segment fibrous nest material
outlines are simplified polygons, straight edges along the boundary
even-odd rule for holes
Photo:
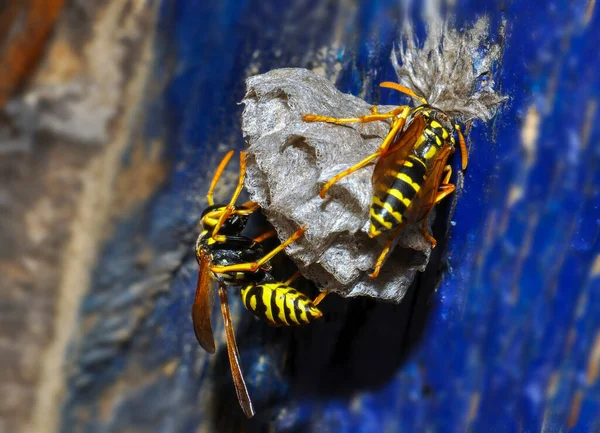
[[[347,297],[364,295],[399,303],[418,272],[425,269],[431,248],[417,226],[407,226],[396,239],[395,247],[377,279],[372,279],[366,274],[373,266],[387,239],[383,236],[373,239],[368,237],[368,218],[373,188],[371,182],[373,164],[357,171],[334,185],[324,200],[317,195],[322,185],[334,176],[376,151],[389,130],[389,123],[385,121],[339,125],[303,122],[301,116],[308,113],[336,117],[356,117],[369,114],[371,105],[356,97],[339,92],[329,81],[307,70],[290,68],[275,70],[247,79],[247,93],[244,99],[243,130],[248,146],[246,186],[253,200],[260,204],[268,219],[276,229],[281,240],[287,239],[300,225],[308,229],[303,238],[286,250],[306,276],[323,288]],[[476,118],[487,120],[494,115],[496,106],[505,98],[494,93],[492,80],[481,83],[484,65],[489,69],[500,50],[489,45],[483,55],[476,56],[487,33],[487,21],[481,20],[467,33],[459,33],[444,26],[431,26],[429,35],[422,48],[416,43],[411,29],[406,30],[398,53],[392,53],[392,60],[401,83],[426,97],[430,103],[448,112],[458,121]],[[393,107],[378,107],[380,112],[388,111]]]
[[[491,71],[494,66],[499,64],[502,53],[502,44],[491,42],[489,38],[489,23],[486,17],[479,19],[473,27],[462,32],[450,28],[447,21],[443,22],[437,15],[429,16],[428,35],[420,47],[410,21],[404,23],[399,49],[392,52],[391,60],[397,75],[399,83],[413,90],[419,95],[425,97],[430,104],[444,111],[454,120],[464,122],[473,119],[487,121],[494,117],[497,107],[508,98],[497,93]]]

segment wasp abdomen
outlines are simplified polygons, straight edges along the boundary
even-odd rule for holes
[[[258,317],[267,321],[276,326],[282,325],[289,326],[306,324],[322,316],[322,313],[307,296],[288,286],[280,283],[268,283],[259,285],[249,285],[241,289],[241,297],[246,308]]]
[[[409,155],[406,160],[398,162],[397,168],[390,170],[385,176],[382,182],[377,185],[375,190],[370,211],[370,230],[369,235],[373,237],[378,235],[382,232],[396,228],[404,221],[404,214],[421,187],[426,173],[426,166],[424,161],[420,157],[413,155]]]

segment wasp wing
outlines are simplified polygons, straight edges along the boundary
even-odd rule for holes
[[[248,418],[253,417],[255,413],[244,379],[240,363],[240,357],[233,328],[226,289],[224,286],[219,286],[219,294],[221,305],[221,310],[223,318],[230,366],[238,400],[243,411]]]
[[[374,170],[371,183],[375,186],[382,184],[386,185],[393,179],[401,161],[405,160],[408,155],[413,149],[418,138],[424,131],[426,124],[426,119],[418,112],[412,119],[412,120],[404,130],[399,132],[387,151],[379,158]]]
[[[200,267],[198,277],[197,287],[194,301],[191,312],[192,320],[196,337],[200,345],[209,353],[214,354],[216,349],[215,345],[211,322],[211,315],[214,299],[214,289],[210,275],[210,269],[211,261],[210,257],[207,253],[200,251],[199,263]]]
[[[440,152],[432,163],[432,165],[423,184],[408,210],[408,217],[409,221],[416,222],[420,221],[427,216],[435,204],[445,167],[448,159],[454,150],[453,147],[445,146]]]

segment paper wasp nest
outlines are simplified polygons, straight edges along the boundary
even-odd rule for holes
[[[368,114],[370,105],[359,98],[341,93],[327,80],[305,69],[281,69],[248,79],[243,120],[243,129],[248,146],[246,186],[252,199],[261,205],[268,219],[277,230],[280,239],[285,239],[301,225],[307,228],[304,238],[287,249],[288,253],[297,263],[305,276],[320,286],[347,296],[368,295],[392,301],[400,301],[418,269],[423,270],[427,262],[430,246],[417,228],[409,227],[399,236],[397,248],[384,266],[378,278],[373,280],[364,273],[373,266],[385,242],[385,237],[370,239],[367,234],[369,209],[372,192],[371,177],[373,169],[372,165],[358,171],[340,181],[330,190],[326,199],[322,200],[318,195],[321,185],[336,174],[377,150],[390,126],[384,122],[374,122],[363,125],[340,126],[321,123],[306,123],[301,118],[302,113],[317,113],[330,116],[353,117]]]
[[[339,92],[331,82],[307,70],[290,68],[275,70],[247,79],[247,93],[244,99],[243,130],[248,146],[246,186],[253,200],[260,204],[281,239],[285,239],[301,225],[308,229],[303,238],[287,249],[288,255],[294,259],[305,276],[325,288],[347,297],[364,295],[400,303],[417,271],[423,271],[429,259],[430,243],[423,236],[418,226],[407,226],[398,237],[395,249],[384,265],[378,278],[372,279],[366,274],[373,266],[387,239],[385,235],[372,239],[368,238],[368,221],[372,192],[371,179],[374,163],[357,171],[333,185],[324,201],[318,194],[322,185],[335,175],[376,151],[388,132],[389,123],[381,121],[362,124],[335,125],[323,123],[306,123],[301,118],[302,114],[308,113],[337,117],[356,117],[369,114],[370,104],[356,97]],[[451,83],[437,82],[435,89],[449,96],[449,109],[458,116],[462,104],[457,99],[463,98],[465,80],[456,80],[459,85],[453,100]],[[423,76],[424,70],[404,69],[396,63],[399,79],[422,90],[433,76]],[[417,62],[423,53],[414,44],[401,49],[401,55],[411,62]],[[457,38],[457,44],[473,43],[472,38]],[[393,107],[379,107],[380,112],[388,111]],[[471,90],[473,94],[474,78],[470,74]],[[452,49],[451,44],[446,44],[443,50]],[[426,81],[415,83],[417,76]],[[492,110],[491,104],[487,104],[488,112]],[[436,96],[437,103],[445,102]],[[431,64],[436,69],[441,65]],[[467,112],[464,117],[473,117]]]

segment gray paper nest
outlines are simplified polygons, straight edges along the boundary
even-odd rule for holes
[[[365,274],[374,264],[385,242],[385,238],[371,239],[367,236],[369,207],[372,193],[371,177],[373,165],[352,174],[333,186],[325,200],[318,196],[320,186],[336,174],[377,150],[389,128],[389,123],[381,122],[343,127],[322,123],[306,123],[300,117],[304,112],[343,117],[354,117],[369,113],[370,105],[358,98],[340,92],[327,80],[305,69],[280,69],[248,79],[243,120],[243,129],[248,145],[246,186],[252,199],[261,205],[269,221],[276,227],[280,239],[285,239],[301,225],[308,229],[303,238],[288,248],[288,255],[296,261],[305,276],[324,288],[348,296],[368,295],[392,301],[399,301],[414,277],[415,272],[426,265],[430,247],[417,228],[408,228],[402,232],[396,249],[377,279],[372,279]]]
[[[247,79],[247,93],[244,99],[243,130],[248,146],[246,186],[252,199],[261,205],[268,219],[276,229],[281,240],[287,239],[300,225],[308,229],[303,238],[286,250],[299,266],[305,276],[324,288],[346,297],[369,296],[392,302],[400,302],[417,272],[425,269],[431,248],[417,226],[407,226],[398,237],[393,251],[376,279],[372,279],[366,274],[373,266],[387,239],[384,235],[374,239],[368,237],[368,219],[372,193],[371,178],[374,164],[357,171],[334,185],[324,201],[318,195],[321,186],[333,176],[376,151],[389,130],[389,122],[340,125],[304,122],[300,115],[308,113],[338,117],[356,117],[369,114],[370,104],[356,97],[339,92],[329,81],[305,69],[288,68],[275,70]],[[423,91],[430,77],[420,84],[413,81],[423,78],[423,70],[416,74],[409,62],[402,68],[393,55],[400,82]],[[415,62],[430,45],[420,50],[413,44],[401,48],[401,55]],[[487,86],[483,104],[491,114],[496,103],[486,103],[500,98]],[[455,116],[461,107],[459,102],[450,100],[452,110]],[[457,38],[465,44],[474,42],[470,32],[469,37]],[[379,112],[389,111],[392,107],[379,106]],[[473,117],[470,112],[462,111],[463,117]]]

